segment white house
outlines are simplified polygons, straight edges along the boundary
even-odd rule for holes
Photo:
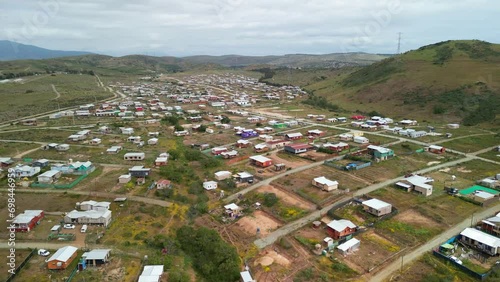
[[[40,183],[48,184],[52,183],[62,176],[62,172],[60,171],[54,170],[51,170],[47,171],[42,174],[38,175],[37,180]]]
[[[111,210],[99,210],[101,211],[93,210],[81,211],[73,210],[65,215],[64,220],[65,223],[82,224],[88,224],[101,225],[107,227],[111,221]]]
[[[217,189],[217,182],[215,181],[207,181],[203,183],[203,188],[206,190],[212,190]]]
[[[98,145],[102,143],[102,140],[99,138],[94,138],[90,140],[89,143],[91,145]]]
[[[358,249],[359,249],[360,243],[359,239],[353,238],[338,246],[337,247],[341,254],[345,256],[354,252]]]
[[[353,138],[353,142],[361,144],[367,144],[369,143],[369,139],[363,136],[357,136]]]
[[[392,205],[383,201],[376,199],[371,199],[362,202],[363,207],[365,211],[373,215],[378,216],[382,216],[388,214],[392,212]]]
[[[16,166],[14,169],[14,173],[17,178],[27,177],[31,177],[39,173],[40,171],[40,167],[33,167],[25,165],[21,166]]]
[[[232,174],[230,171],[219,171],[214,173],[215,177],[215,179],[220,180],[218,181],[231,178]]]
[[[328,179],[323,176],[315,178],[312,181],[312,185],[321,189],[325,191],[331,191],[337,189],[339,184],[337,181],[333,181]]]
[[[120,146],[113,146],[111,147],[105,151],[109,154],[117,154],[120,150],[121,152],[122,147]]]
[[[124,156],[124,160],[129,161],[141,161],[145,159],[145,153],[141,152],[136,152],[138,153],[126,153]]]
[[[139,277],[138,282],[159,282],[164,271],[164,265],[145,265],[143,271]]]
[[[474,228],[467,228],[460,233],[459,240],[464,243],[475,248],[480,250],[492,256],[500,254],[500,239],[492,235],[483,232]]]
[[[159,139],[157,138],[152,138],[147,141],[148,145],[155,145],[157,144]]]
[[[135,134],[134,133],[134,129],[132,128],[120,128],[122,134],[129,135]]]

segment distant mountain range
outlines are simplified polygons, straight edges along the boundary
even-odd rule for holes
[[[31,59],[43,59],[64,57],[73,56],[77,56],[91,54],[90,52],[72,51],[51,50],[31,45],[27,45],[19,43],[6,40],[0,40],[0,61],[20,60]]]
[[[120,57],[125,59],[137,57],[147,57],[161,62],[167,60],[175,60],[177,64],[199,65],[206,64],[213,64],[228,67],[243,67],[255,65],[267,65],[279,67],[314,68],[337,68],[347,66],[353,66],[368,65],[386,58],[391,55],[360,53],[335,53],[333,54],[316,55],[304,54],[292,54],[277,56],[250,56],[234,55],[212,56],[205,55],[182,57],[178,58],[172,57],[154,57],[139,55],[135,55]],[[55,58],[88,55],[93,53],[87,52],[51,50],[42,48],[35,46],[22,44],[6,40],[0,40],[0,61],[39,59],[51,59]]]

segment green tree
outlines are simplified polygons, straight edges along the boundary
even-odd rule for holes
[[[182,249],[193,260],[193,267],[198,273],[202,277],[208,282],[231,282],[239,280],[240,260],[235,248],[223,241],[216,231],[204,227],[196,229],[190,226],[183,226],[177,230],[176,235]]]
[[[231,119],[230,121],[229,117],[225,116],[223,116],[222,120],[221,118],[221,123],[226,124],[227,124],[231,123]]]
[[[263,204],[268,207],[271,207],[275,205],[278,201],[279,200],[275,193],[267,193],[264,195],[264,199]]]

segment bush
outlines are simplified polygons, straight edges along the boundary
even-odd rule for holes
[[[269,207],[271,207],[275,205],[279,200],[275,193],[268,193],[264,194],[264,200],[263,202],[264,206]]]

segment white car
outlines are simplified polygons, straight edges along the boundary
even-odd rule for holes
[[[456,263],[462,265],[462,261],[456,257],[454,256],[450,256],[450,259]]]
[[[44,249],[39,249],[38,251],[38,255],[45,257],[49,256],[50,254],[50,252]]]
[[[75,225],[73,224],[64,224],[64,229],[75,229]]]

